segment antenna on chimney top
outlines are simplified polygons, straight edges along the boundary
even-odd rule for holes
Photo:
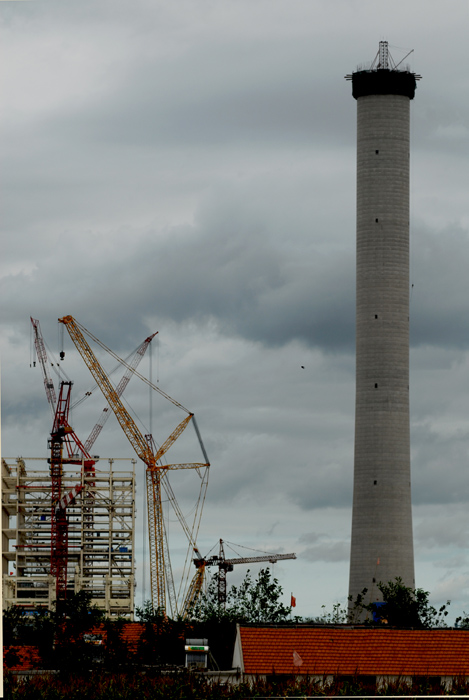
[[[388,41],[379,41],[379,58],[378,69],[389,69],[388,60],[389,56],[388,47]]]
[[[396,67],[395,63],[389,51],[388,45],[388,41],[379,41],[379,49],[370,67],[370,70],[394,70]]]
[[[388,41],[379,41],[379,49],[377,54],[371,66],[371,70],[388,70],[393,67],[393,62],[392,58],[389,53],[388,45]]]

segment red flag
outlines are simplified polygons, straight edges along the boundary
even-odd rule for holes
[[[291,608],[296,607],[296,597],[293,596],[293,594],[291,594]]]

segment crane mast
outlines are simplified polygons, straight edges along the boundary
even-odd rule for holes
[[[49,459],[51,480],[51,549],[50,572],[55,579],[57,606],[67,595],[68,545],[68,525],[66,509],[84,488],[81,482],[64,495],[62,491],[63,463],[81,464],[86,476],[93,474],[95,462],[81,443],[69,424],[70,403],[72,382],[60,382],[58,401],[54,385],[49,370],[49,361],[39,321],[30,317],[34,335],[34,346],[42,371],[47,400],[52,413],[53,423],[49,441],[50,453]],[[92,495],[87,495],[87,517],[92,521]]]
[[[63,445],[66,434],[72,432],[68,422],[68,415],[70,404],[70,394],[71,384],[63,382],[61,386],[50,440],[51,454],[50,458],[51,490],[51,558],[50,571],[56,582],[56,594],[57,606],[66,595],[67,585],[68,543],[68,533],[65,509],[59,508],[62,495],[63,458]]]
[[[49,444],[51,452],[49,461],[51,478],[51,563],[50,567],[51,575],[56,579],[56,598],[58,607],[67,595],[68,539],[67,507],[83,489],[82,483],[78,484],[69,492],[63,495],[62,483],[64,463],[73,464],[81,464],[86,475],[93,475],[95,462],[86,451],[70,425],[69,420],[70,403],[72,382],[61,382]],[[64,457],[64,445],[67,453]],[[76,453],[76,446],[81,454]]]

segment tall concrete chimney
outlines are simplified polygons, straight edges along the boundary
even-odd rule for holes
[[[395,65],[388,52],[387,42],[380,42],[380,49],[371,67],[346,77],[352,81],[353,96],[357,101],[357,225],[356,300],[356,391],[354,489],[349,594],[354,599],[366,587],[368,591],[365,601],[370,602],[381,599],[377,584],[401,577],[406,586],[415,587],[411,501],[409,405],[409,177],[410,101],[414,96],[418,76]]]

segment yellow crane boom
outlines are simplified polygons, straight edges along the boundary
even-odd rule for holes
[[[64,324],[71,338],[113,411],[124,432],[136,453],[145,464],[150,467],[156,466],[155,458],[143,436],[117,394],[106,374],[102,368],[75,320],[72,316],[65,316],[58,321]]]

